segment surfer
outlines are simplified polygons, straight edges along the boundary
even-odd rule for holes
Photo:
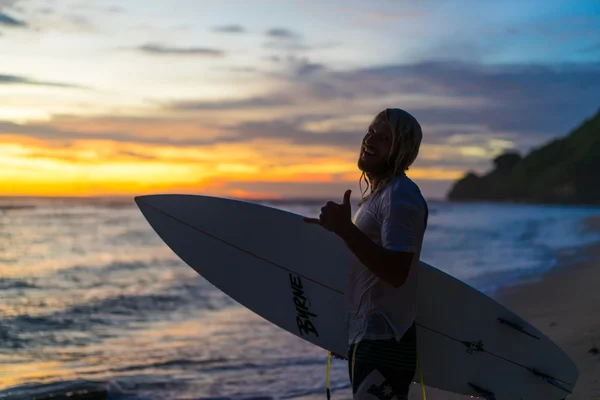
[[[428,206],[418,187],[405,173],[417,157],[422,139],[422,131],[417,119],[402,109],[386,109],[378,114],[370,124],[361,144],[358,166],[362,173],[360,180],[362,195],[357,213],[351,217],[350,190],[345,191],[342,204],[329,201],[322,209],[319,218],[305,218],[306,222],[318,224],[341,237],[357,258],[349,267],[345,298],[349,336],[347,358],[354,399],[406,399],[416,371],[417,270],[428,216]],[[367,187],[362,191],[363,180]]]

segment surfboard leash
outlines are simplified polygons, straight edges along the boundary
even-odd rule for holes
[[[426,400],[426,395],[425,388],[422,371],[419,359],[419,355],[417,350],[416,355],[417,367],[419,375],[421,389],[422,395],[423,400]]]

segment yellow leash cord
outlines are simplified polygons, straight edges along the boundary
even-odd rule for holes
[[[426,400],[425,386],[424,385],[422,370],[420,365],[418,352],[418,350],[416,354],[417,358],[417,368],[419,373],[420,383],[421,387],[422,395],[423,400]]]

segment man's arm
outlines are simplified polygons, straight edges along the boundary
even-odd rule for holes
[[[304,218],[305,222],[318,224],[329,231],[333,232],[343,239],[348,247],[365,267],[381,280],[395,287],[403,285],[407,278],[417,245],[419,234],[424,228],[420,208],[409,201],[405,201],[404,196],[395,196],[395,202],[391,198],[387,199],[381,214],[381,231],[382,245],[375,243],[351,221],[350,190],[346,190],[342,205],[330,201],[322,208],[319,218]]]
[[[339,236],[343,239],[348,247],[355,255],[363,265],[364,265],[377,277],[387,283],[397,288],[401,286],[407,279],[414,253],[387,249],[374,242],[354,224],[350,224]]]

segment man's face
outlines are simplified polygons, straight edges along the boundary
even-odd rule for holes
[[[392,133],[386,120],[385,113],[381,111],[375,118],[369,126],[363,141],[358,162],[359,169],[374,176],[381,175],[385,173],[390,167],[387,162],[388,157],[392,149]]]

